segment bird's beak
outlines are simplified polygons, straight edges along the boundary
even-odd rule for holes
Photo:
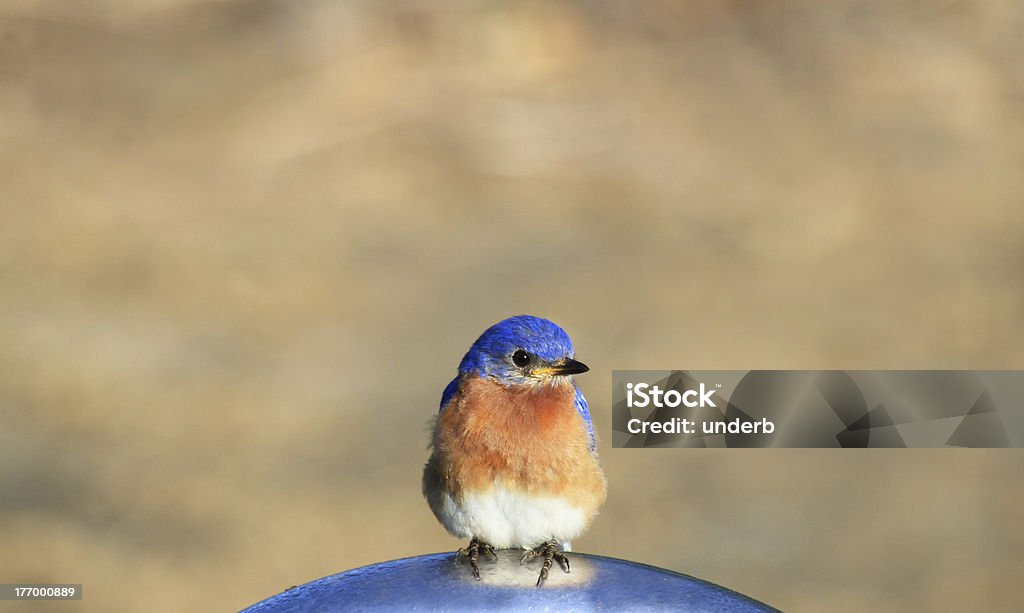
[[[534,374],[538,374],[551,376],[562,375],[571,375],[585,373],[591,369],[583,363],[570,358],[566,358],[546,367],[538,368],[534,370]]]

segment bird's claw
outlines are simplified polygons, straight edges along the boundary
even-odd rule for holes
[[[521,564],[531,561],[539,557],[543,557],[544,559],[536,586],[541,587],[547,578],[554,561],[557,561],[566,574],[570,572],[570,566],[568,558],[559,548],[559,543],[553,539],[542,544],[531,550],[527,550],[524,554],[521,560]]]
[[[494,549],[491,545],[482,542],[475,538],[473,538],[468,546],[464,548],[460,548],[456,554],[455,561],[458,562],[464,557],[468,557],[475,580],[481,580],[478,563],[480,551],[490,555],[497,560],[497,555]]]

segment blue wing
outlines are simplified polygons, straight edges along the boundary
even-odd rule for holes
[[[577,411],[583,418],[586,424],[590,440],[590,450],[593,451],[596,449],[596,439],[588,404],[584,396],[578,387],[576,387],[574,382],[575,394],[574,404]]]
[[[460,375],[457,375],[446,387],[443,392],[439,408],[439,412],[443,411],[447,405],[455,395],[459,386]]]

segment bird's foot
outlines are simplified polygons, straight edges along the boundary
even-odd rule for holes
[[[536,586],[541,587],[547,578],[554,561],[557,561],[566,574],[570,572],[570,567],[568,559],[564,552],[560,550],[559,543],[555,540],[550,540],[526,552],[521,559],[521,563],[525,563],[540,557],[544,559]]]
[[[489,554],[497,560],[496,552],[492,546],[477,539],[473,538],[468,546],[464,548],[460,548],[456,554],[455,561],[458,562],[466,556],[469,560],[475,579],[479,581],[481,579],[479,571],[478,560],[481,552]]]

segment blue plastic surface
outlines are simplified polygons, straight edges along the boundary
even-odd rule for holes
[[[480,559],[481,581],[475,580],[466,561],[456,564],[452,553],[434,554],[385,562],[329,576],[290,589],[246,609],[245,613],[368,611],[510,610],[515,611],[671,611],[678,610],[696,613],[756,613],[778,611],[773,608],[720,586],[667,570],[628,561],[573,552],[569,553],[571,572],[566,574],[555,564],[544,587],[535,587],[541,561],[520,564],[521,551],[498,551],[498,561],[486,555]]]

